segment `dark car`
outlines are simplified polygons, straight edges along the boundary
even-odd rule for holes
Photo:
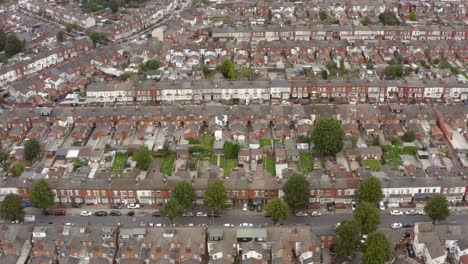
[[[408,223],[406,223],[401,226],[404,228],[409,228],[414,227],[414,224]]]
[[[81,203],[72,203],[72,207],[75,208],[81,208]]]
[[[98,211],[93,214],[96,216],[106,216],[109,214],[107,212],[103,211]]]
[[[25,208],[30,207],[33,205],[29,202],[25,202],[27,201],[23,202],[22,201],[22,206]]]
[[[156,211],[152,213],[152,216],[155,217],[161,217],[161,213],[158,211]]]
[[[129,216],[134,216],[135,214],[135,212],[134,211],[130,211],[126,214]]]
[[[263,208],[262,204],[258,204],[256,209],[257,211],[258,212],[262,212]]]
[[[115,203],[111,205],[111,209],[121,209],[122,207],[120,203]]]
[[[333,211],[333,204],[331,203],[327,203],[327,210],[329,211]]]
[[[119,211],[111,211],[110,214],[110,216],[120,216],[123,214]]]
[[[414,247],[407,247],[406,249],[408,254],[411,258],[415,258],[416,256],[415,252],[413,248]]]
[[[220,217],[220,214],[217,212],[211,212],[206,215],[209,217]]]
[[[53,212],[49,209],[44,209],[42,212],[43,215],[52,215]]]
[[[251,210],[249,211],[254,211],[255,209],[255,204],[251,204],[249,208]]]
[[[57,211],[53,211],[53,215],[56,216],[64,216],[66,215],[66,211],[64,210],[55,210]]]

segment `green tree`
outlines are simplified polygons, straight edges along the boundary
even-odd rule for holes
[[[394,64],[387,66],[384,70],[384,75],[391,79],[401,79],[403,76],[403,69],[402,65],[398,64]]]
[[[329,117],[319,119],[315,124],[312,131],[311,139],[315,146],[315,150],[319,153],[323,155],[333,155],[342,150],[344,145],[345,133],[341,126],[340,122],[333,118]]]
[[[7,34],[5,32],[1,27],[0,30],[0,51],[3,51],[5,47]]]
[[[10,57],[18,53],[23,51],[25,47],[25,41],[18,39],[14,33],[8,33],[6,37],[6,41],[5,43],[4,50],[9,57],[10,55]]]
[[[122,74],[118,77],[118,78],[123,81],[127,80],[132,77],[131,73],[127,72],[126,72]]]
[[[228,198],[227,193],[227,191],[222,181],[218,180],[213,180],[208,186],[205,192],[204,197],[204,203],[211,207],[213,207],[217,209],[222,207],[226,202]]]
[[[288,206],[294,210],[306,207],[309,203],[309,192],[310,192],[308,180],[304,176],[298,175],[292,175],[287,181],[283,188],[284,194],[284,200],[288,205]]]
[[[360,228],[362,234],[369,234],[375,231],[378,227],[380,223],[380,214],[378,209],[375,204],[373,204],[366,202],[360,202],[354,213],[354,220]]]
[[[328,74],[327,70],[323,69],[321,72],[321,75],[324,80],[328,79]]]
[[[367,202],[373,204],[374,206],[381,201],[384,197],[380,180],[376,177],[374,175],[363,180],[360,184],[357,190],[356,196],[357,196],[359,202]]]
[[[41,147],[39,142],[36,138],[32,138],[32,139],[26,141],[26,142],[24,145],[24,152],[25,160],[29,161],[33,161],[35,159],[40,155]]]
[[[229,79],[235,78],[235,65],[233,64],[231,60],[225,60],[220,67],[220,70],[224,78],[228,78]]]
[[[409,15],[410,22],[411,21],[417,21],[417,15],[415,11],[411,11]]]
[[[319,13],[319,17],[320,21],[324,21],[328,19],[328,15],[327,15],[326,11],[320,11]]]
[[[116,0],[113,0],[109,1],[109,8],[111,9],[112,13],[117,13],[119,9],[119,6],[117,1]]]
[[[78,29],[80,27],[75,23],[67,23],[66,26],[66,31],[70,33],[71,32],[74,30]]]
[[[392,247],[385,234],[380,232],[370,233],[365,243],[365,250],[363,258],[363,264],[383,264],[389,261],[393,258],[393,252]]]
[[[438,195],[433,196],[426,204],[424,208],[425,211],[430,218],[434,221],[443,221],[447,219],[449,217],[450,213],[449,208],[449,204],[447,198],[443,195],[438,194]]]
[[[400,23],[395,13],[391,11],[386,11],[382,13],[381,13],[378,17],[382,24],[387,25],[399,25]]]
[[[20,176],[24,171],[26,166],[25,162],[21,161],[17,161],[11,166],[10,171],[10,172],[16,177]]]
[[[369,70],[373,70],[374,69],[374,65],[373,65],[372,61],[367,61],[366,66],[367,69]]]
[[[30,197],[33,207],[44,209],[51,206],[54,202],[55,194],[52,190],[48,182],[44,179],[40,179],[32,185],[30,193]]]
[[[341,224],[337,229],[335,239],[335,249],[338,256],[343,257],[351,256],[356,249],[360,242],[360,232],[358,224],[354,221],[344,220]]]
[[[196,192],[193,186],[187,181],[179,181],[174,188],[171,193],[171,198],[173,198],[178,201],[181,206],[185,209],[186,209],[192,206],[196,199]]]
[[[366,16],[361,20],[361,24],[364,26],[368,26],[369,25],[371,21],[369,17],[367,16]]]
[[[2,219],[6,219],[12,221],[17,220],[21,222],[24,220],[24,216],[25,214],[24,209],[22,205],[22,202],[16,194],[15,194],[10,193],[5,195],[4,199],[0,204],[0,216]]]
[[[339,71],[341,76],[343,76],[347,74],[347,71],[344,63],[344,59],[342,59],[340,60],[340,64]]]
[[[273,17],[273,14],[271,9],[268,9],[268,18],[267,16],[268,21],[271,21]]]
[[[237,158],[240,150],[240,145],[229,141],[226,141],[223,146],[223,150],[226,158],[230,159]]]
[[[160,66],[160,62],[159,60],[151,59],[152,60],[148,60],[145,64],[145,69],[146,71],[151,70],[157,70]]]
[[[161,210],[161,216],[169,218],[172,224],[175,218],[181,217],[184,211],[184,207],[175,199],[171,197],[167,201],[164,205]]]
[[[266,212],[267,215],[271,216],[273,224],[275,224],[279,221],[281,220],[285,220],[288,216],[288,207],[287,203],[282,200],[278,198],[273,198],[267,205],[265,208]]]
[[[137,167],[142,170],[148,170],[148,169],[151,164],[153,160],[152,154],[146,146],[141,146],[133,155],[133,160],[135,160],[137,162],[136,167]]]
[[[336,76],[338,69],[336,64],[334,60],[330,60],[325,66],[328,70],[332,76]]]
[[[105,41],[107,37],[107,33],[103,32],[95,31],[93,32],[91,32],[89,36],[92,41],[94,46],[96,46],[96,44]]]
[[[59,31],[57,34],[57,41],[60,42],[64,42],[66,39],[66,35],[65,31]]]
[[[406,131],[403,136],[403,140],[406,142],[411,142],[415,140],[416,138],[416,133],[410,130],[408,131]]]

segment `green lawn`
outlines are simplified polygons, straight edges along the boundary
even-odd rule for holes
[[[272,144],[271,139],[266,138],[262,138],[260,141],[260,145],[263,149],[264,146],[271,146]]]
[[[314,166],[313,165],[313,159],[311,153],[300,153],[300,160],[302,168],[303,171],[308,173],[309,172],[313,171]]]
[[[189,145],[189,150],[192,155],[195,154],[199,155],[200,159],[205,160],[210,160],[212,156],[212,151],[214,142],[214,138],[212,135],[208,134],[204,134],[202,138],[200,140],[194,139],[189,140],[189,144],[191,142],[190,147]]]
[[[281,144],[282,142],[283,141],[279,138],[275,138],[274,141],[275,144]]]
[[[265,160],[265,164],[266,170],[274,176],[276,176],[275,162],[275,158],[271,156],[267,156]]]
[[[394,146],[389,147],[385,146],[387,147],[383,148],[384,152],[384,156],[385,164],[386,162],[389,166],[396,167],[400,166],[402,164],[401,153],[402,152],[400,148],[398,147],[392,147]]]
[[[162,159],[161,163],[160,172],[161,172],[166,175],[172,175],[173,165],[174,167],[174,162],[176,157],[175,153],[171,153]]]
[[[404,155],[409,155],[416,156],[417,152],[417,148],[413,146],[406,146],[404,147],[403,148],[401,154]]]
[[[112,166],[112,172],[115,173],[121,173],[123,170],[127,160],[127,154],[125,153],[116,153],[114,159]]]
[[[369,167],[371,169],[375,171],[380,171],[381,167],[380,161],[378,160],[363,160],[362,162],[365,167]]]
[[[227,176],[229,176],[234,167],[238,166],[237,165],[237,159],[225,159],[225,163],[224,174]]]

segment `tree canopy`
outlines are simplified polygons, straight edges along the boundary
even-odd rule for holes
[[[416,139],[416,135],[414,131],[409,130],[405,132],[403,136],[403,140],[406,142],[411,142],[415,140]]]
[[[230,79],[234,79],[238,77],[238,74],[235,68],[235,66],[232,62],[231,60],[225,60],[220,67],[220,70],[224,78]]]
[[[106,32],[94,31],[95,32],[91,32],[89,36],[92,41],[94,45],[95,47],[97,43],[103,42],[107,38],[107,34]]]
[[[166,202],[161,210],[161,215],[170,219],[171,223],[177,218],[182,216],[182,215],[184,211],[184,207],[175,199],[171,197]]]
[[[370,176],[372,177],[365,178],[360,184],[357,190],[356,196],[357,196],[359,202],[367,202],[372,204],[375,205],[381,201],[383,199],[384,195],[382,191],[382,188],[380,180],[376,177],[374,176]]]
[[[344,257],[351,256],[356,249],[360,242],[360,232],[358,224],[354,221],[346,220],[340,223],[342,224],[337,228],[335,240],[335,249],[338,256]]]
[[[369,234],[375,231],[378,227],[380,223],[380,213],[378,209],[375,204],[371,204],[366,202],[361,202],[358,206],[355,211],[354,216],[354,220],[360,228],[362,234]]]
[[[403,69],[402,65],[398,64],[391,64],[384,69],[384,72],[385,76],[391,79],[401,79],[403,76]]]
[[[24,171],[26,166],[25,162],[21,161],[17,161],[11,166],[10,171],[13,175],[13,176],[17,177],[21,175]]]
[[[320,21],[324,21],[327,20],[328,16],[326,11],[323,10],[319,12],[319,17]]]
[[[409,20],[412,21],[417,21],[417,15],[415,11],[411,11],[409,15]]]
[[[382,13],[381,13],[378,17],[382,24],[387,25],[399,25],[400,23],[395,13],[391,11],[386,11]]]
[[[141,64],[140,63],[139,67],[142,72],[145,72],[151,70],[155,70],[159,69],[160,65],[160,61],[159,60],[151,59]]]
[[[311,139],[315,146],[315,150],[319,153],[323,155],[333,155],[342,150],[344,145],[345,133],[340,124],[336,119],[332,118],[320,118],[315,124],[311,135]]]
[[[303,176],[299,175],[292,175],[287,181],[283,188],[284,194],[284,200],[290,208],[294,209],[298,209],[306,207],[309,203],[309,183],[307,179]]]
[[[229,159],[233,159],[235,158],[237,159],[239,151],[240,151],[240,145],[229,141],[226,141],[223,146],[223,150],[225,155],[225,158]]]
[[[33,207],[40,208],[44,209],[51,206],[54,202],[55,194],[52,190],[48,182],[44,179],[40,179],[32,185],[30,193],[31,193],[31,197],[30,197]]]
[[[24,143],[24,156],[27,161],[32,161],[38,157],[40,153],[41,149],[40,143],[39,142],[36,138],[32,138],[32,139],[26,141],[26,143]]]
[[[148,170],[148,169],[151,164],[153,160],[152,155],[148,148],[145,146],[141,146],[133,155],[133,160],[135,160],[137,162],[136,167],[137,167],[142,170]]]
[[[275,224],[279,221],[281,220],[285,220],[288,216],[288,204],[279,198],[272,198],[265,208],[267,215],[271,216],[273,224]]]
[[[434,221],[441,221],[445,220],[449,217],[450,213],[449,208],[449,204],[447,198],[443,195],[437,194],[432,197],[426,204],[424,208],[425,211],[430,218]]]
[[[22,205],[22,202],[16,194],[15,194],[10,193],[5,195],[4,199],[0,204],[0,216],[2,219],[6,219],[12,221],[17,220],[21,222],[24,220],[24,216],[25,214],[24,209]]]
[[[226,202],[228,198],[226,189],[223,183],[219,180],[215,180],[210,183],[207,188],[204,195],[204,203],[211,207],[219,208],[223,206]]]
[[[393,258],[393,252],[392,247],[385,234],[380,232],[370,233],[365,243],[365,250],[363,258],[363,264],[383,264],[389,261]]]
[[[178,201],[181,206],[182,206],[184,210],[192,206],[196,199],[196,192],[192,184],[187,181],[183,180],[185,181],[179,181],[174,188],[171,193],[171,198],[173,198]]]
[[[26,44],[24,40],[20,40],[14,33],[10,33],[6,34],[3,30],[0,29],[0,51],[4,50],[8,57],[10,57],[14,55],[23,51],[25,47],[25,43]]]
[[[367,16],[366,16],[361,20],[361,24],[364,26],[368,26],[369,25],[371,21],[369,17]]]

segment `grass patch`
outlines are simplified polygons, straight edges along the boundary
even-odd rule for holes
[[[363,160],[362,162],[365,167],[369,167],[371,169],[375,171],[380,171],[381,167],[380,161],[378,160]]]
[[[265,164],[266,170],[274,176],[276,176],[275,159],[275,158],[271,156],[267,156],[265,160]]]
[[[406,146],[404,147],[403,148],[401,154],[404,155],[409,155],[416,156],[417,152],[417,148],[413,146]]]
[[[212,151],[214,142],[214,138],[212,135],[206,134],[199,140],[197,139],[189,139],[190,147],[189,145],[189,150],[191,154],[198,157],[203,160],[210,160],[212,157]]]
[[[307,172],[312,172],[313,168],[314,168],[313,164],[313,160],[312,155],[311,153],[300,153],[300,159],[302,170],[303,171],[309,173]]]
[[[275,138],[274,141],[275,144],[281,144],[282,142],[283,141],[279,138]]]
[[[263,149],[264,146],[271,146],[272,144],[271,139],[266,138],[262,138],[261,140],[260,138],[260,145]]]
[[[123,170],[126,163],[127,159],[128,158],[127,153],[116,153],[114,159],[114,161],[112,165],[112,172],[115,173],[121,173]]]
[[[161,162],[160,172],[161,172],[166,175],[172,175],[173,165],[174,167],[174,162],[176,157],[175,153],[170,153],[170,154],[164,157]]]
[[[390,166],[395,167],[397,167],[403,164],[400,154],[401,155],[402,150],[398,147],[390,146],[386,146],[382,148],[384,152],[384,162]]]
[[[234,167],[238,166],[237,165],[237,160],[235,159],[225,159],[224,175],[229,176]]]

